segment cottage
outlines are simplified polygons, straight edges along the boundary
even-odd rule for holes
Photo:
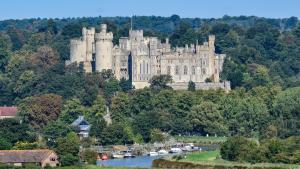
[[[13,106],[12,107],[8,107],[4,106],[5,107],[0,107],[0,119],[10,118],[14,118],[17,114],[17,107]]]
[[[45,166],[49,166],[53,167],[58,166],[59,163],[57,154],[53,151],[48,149],[40,149],[38,150],[0,150],[0,163],[2,163],[17,166],[21,166],[24,164],[29,163],[33,163],[38,165],[44,168]]]
[[[91,127],[89,123],[84,119],[84,116],[80,116],[71,124],[71,126],[78,127],[79,127],[79,131],[78,134],[80,137],[81,138],[85,138],[89,136],[90,127]]]

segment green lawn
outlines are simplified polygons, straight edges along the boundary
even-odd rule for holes
[[[214,151],[200,152],[188,154],[185,160],[188,161],[211,161],[216,160],[216,158],[219,154],[220,152],[218,150]]]
[[[215,150],[217,151],[209,151],[197,152],[189,154],[187,154],[186,158],[179,161],[187,162],[191,162],[196,164],[213,165],[232,166],[242,166],[253,167],[257,166],[258,167],[281,167],[289,169],[300,169],[300,165],[283,164],[263,163],[252,164],[248,163],[234,162],[223,160],[219,158],[220,154],[219,150]]]
[[[218,144],[222,143],[226,141],[227,137],[213,137],[197,136],[174,136],[177,141],[181,142],[190,143],[188,142],[193,143],[211,144]]]

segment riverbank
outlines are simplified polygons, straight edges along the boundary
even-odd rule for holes
[[[189,169],[187,168],[200,169],[215,169],[213,168],[222,169],[300,169],[300,165],[285,164],[261,163],[254,164],[246,163],[234,162],[223,160],[220,157],[219,151],[217,150],[215,151],[199,152],[187,154],[186,158],[179,160],[175,160],[171,159],[167,160],[164,159],[154,160],[153,165],[153,167],[160,168],[171,168],[175,169],[184,168]]]

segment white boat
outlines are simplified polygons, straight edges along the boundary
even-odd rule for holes
[[[148,155],[153,156],[158,156],[158,152],[152,151],[148,153],[150,154]]]
[[[182,150],[179,148],[171,148],[171,151],[169,152],[174,153],[182,153]]]
[[[135,157],[132,153],[131,151],[127,151],[124,155],[124,158],[134,158]]]
[[[124,153],[120,152],[114,152],[113,154],[112,152],[112,157],[116,159],[124,158]]]
[[[158,151],[158,155],[167,155],[169,153],[165,150],[163,149]]]

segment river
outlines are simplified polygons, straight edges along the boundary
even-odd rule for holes
[[[157,156],[153,157],[149,156],[138,156],[134,158],[112,159],[106,160],[98,160],[97,163],[98,166],[104,166],[121,167],[134,167],[147,168],[151,168],[152,162],[155,159],[161,158],[163,156]]]

